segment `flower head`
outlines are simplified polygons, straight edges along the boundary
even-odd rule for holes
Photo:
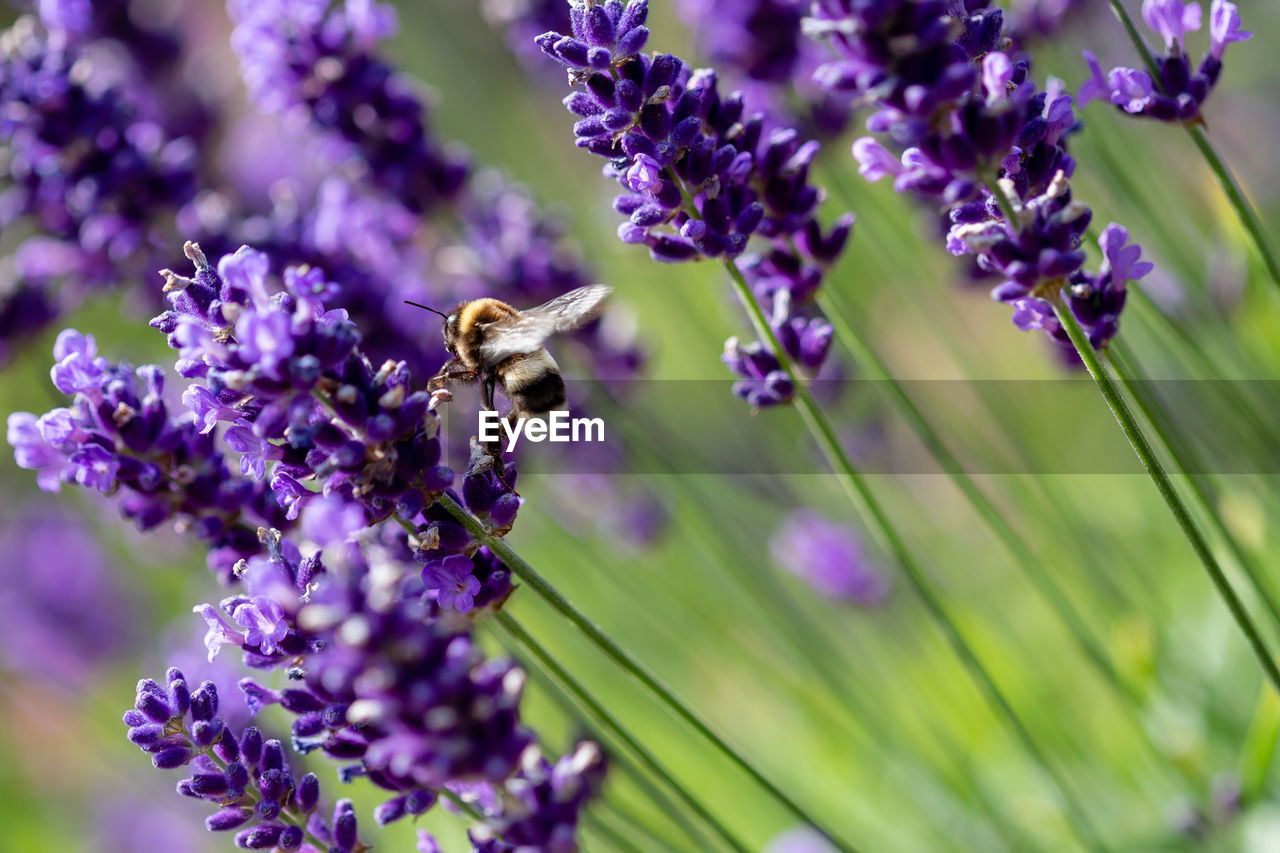
[[[1079,91],[1082,103],[1104,96],[1129,114],[1140,115],[1168,122],[1193,123],[1199,120],[1203,105],[1221,76],[1226,45],[1249,39],[1252,33],[1242,30],[1237,6],[1226,0],[1213,0],[1210,7],[1210,46],[1197,66],[1193,65],[1186,50],[1185,35],[1201,28],[1201,6],[1195,2],[1185,4],[1180,0],[1143,0],[1143,16],[1148,25],[1165,39],[1166,55],[1154,58],[1159,78],[1153,81],[1145,72],[1121,67],[1115,68],[1104,78],[1099,65],[1092,53],[1084,52],[1091,74]]]
[[[460,613],[468,613],[473,605],[475,595],[480,591],[480,583],[472,573],[472,563],[469,558],[459,555],[450,555],[442,559],[426,563],[421,573],[423,582],[428,589],[436,592],[436,601],[441,607],[455,610]]]

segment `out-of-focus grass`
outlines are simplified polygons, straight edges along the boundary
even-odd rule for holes
[[[549,509],[562,478],[532,475],[521,481],[527,499],[511,543],[617,640],[653,668],[783,787],[867,850],[999,849],[976,795],[956,797],[924,771],[940,766],[979,786],[1001,816],[1049,848],[1066,845],[1068,834],[1041,780],[991,714],[903,584],[879,611],[850,611],[823,601],[789,577],[770,577],[801,610],[812,635],[798,648],[777,622],[777,595],[758,598],[743,590],[771,573],[766,537],[788,510],[802,503],[855,522],[835,483],[826,476],[641,478],[674,512],[665,536],[650,551],[629,551],[601,532],[564,528]],[[1111,648],[1117,667],[1158,695],[1137,713],[1122,707],[1075,651],[1064,631],[951,485],[941,475],[881,476],[873,483],[980,654],[1117,850],[1174,849],[1163,815],[1176,796],[1204,796],[1215,773],[1250,767],[1245,744],[1261,685],[1257,669],[1148,481],[1140,475],[995,475],[979,477]],[[749,330],[714,264],[658,265],[617,241],[599,160],[573,148],[561,95],[521,69],[467,1],[402,4],[403,33],[392,47],[398,60],[435,90],[437,133],[468,145],[479,163],[501,167],[563,210],[589,261],[637,313],[657,378],[728,381],[718,360],[724,338]],[[1280,358],[1278,301],[1205,166],[1181,130],[1126,119],[1093,104],[1076,143],[1075,195],[1093,205],[1096,222],[1122,221],[1184,298],[1180,318],[1223,376],[1274,379]],[[1011,328],[1007,309],[953,283],[958,271],[918,212],[885,185],[868,186],[857,176],[845,143],[828,145],[818,172],[830,189],[824,216],[854,207],[860,218],[850,249],[829,282],[834,296],[903,378],[1051,379],[1064,374],[1042,340]],[[107,791],[124,786],[180,809],[169,775],[151,772],[117,723],[137,677],[157,674],[161,656],[148,649],[142,662],[124,662],[83,693],[59,694],[4,678],[0,709],[0,850],[98,850],[88,817]],[[525,589],[508,605],[526,626],[755,849],[789,823],[786,816],[591,649]],[[1280,11],[1268,2],[1239,3],[1256,40],[1233,49],[1208,125],[1276,233],[1280,173],[1269,153],[1280,116],[1273,93],[1280,65],[1266,38],[1280,27]],[[126,578],[145,600],[144,617],[156,637],[195,600],[216,597],[198,555],[181,549],[160,565],[138,558],[148,542],[103,526]],[[1035,408],[957,407],[926,412],[947,437],[964,446],[1021,447],[1044,467],[1062,452],[1088,454],[1093,436],[1062,445]],[[1275,477],[1221,477],[1221,510],[1275,578]],[[162,340],[119,300],[106,300],[70,318],[114,358],[169,361]],[[1084,74],[1078,48],[1093,45],[1107,62],[1136,64],[1110,18],[1100,13],[1037,56],[1037,74],[1058,73],[1073,87]],[[45,389],[50,335],[0,377],[0,409],[42,411],[55,403]],[[1265,789],[1242,823],[1217,840],[1220,849],[1274,849],[1279,815]],[[1155,376],[1190,375],[1137,310],[1128,312],[1122,333]],[[534,685],[527,714],[552,743],[563,746],[576,727]],[[810,453],[791,411],[748,414],[740,417],[774,422],[769,455]],[[651,48],[685,50],[688,41],[666,8],[657,8]],[[607,796],[658,823],[664,818],[617,772]],[[1139,742],[1134,717],[1198,782],[1195,790]],[[376,833],[366,816],[364,833],[385,850],[413,849],[408,822]],[[363,784],[340,790],[329,766],[315,762],[330,795],[351,793],[365,815],[378,796]],[[9,501],[20,501],[35,485],[6,455],[0,465]],[[440,810],[424,820],[455,851],[463,844],[459,821]],[[877,709],[881,727],[869,726],[848,700],[851,691]],[[99,515],[94,495],[76,495],[90,517]],[[904,428],[889,417],[890,439],[906,441]],[[588,850],[612,849],[589,834]]]

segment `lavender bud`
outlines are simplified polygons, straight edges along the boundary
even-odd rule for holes
[[[230,807],[221,810],[206,818],[205,825],[208,830],[214,832],[229,831],[240,827],[252,817],[253,813],[251,809],[236,807]]]

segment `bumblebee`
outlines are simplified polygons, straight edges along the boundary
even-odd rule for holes
[[[598,317],[612,287],[600,284],[575,289],[542,305],[522,312],[497,299],[484,298],[462,302],[448,314],[414,302],[406,302],[444,317],[444,344],[451,357],[436,375],[428,381],[428,391],[435,393],[446,390],[450,382],[481,382],[482,404],[487,410],[495,411],[494,392],[499,383],[512,404],[506,418],[512,421],[549,412],[566,404],[565,385],[557,364],[543,344],[550,336],[574,330]]]

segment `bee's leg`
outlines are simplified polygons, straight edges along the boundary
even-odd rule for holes
[[[499,481],[509,488],[505,480],[505,468],[502,456],[501,439],[484,443],[484,449],[493,460],[495,473],[498,477]],[[485,372],[482,381],[482,408],[491,411],[496,411],[494,397],[497,380],[497,376],[492,372]]]
[[[457,358],[452,358],[441,367],[438,373],[431,377],[427,383],[427,391],[432,392],[444,389],[450,381],[463,382],[471,382],[476,380],[477,376],[476,371],[468,368]]]
[[[519,494],[507,480],[505,465],[500,446],[486,447],[494,461],[494,471],[500,483],[518,498]],[[523,416],[517,404],[513,403],[512,408],[504,418],[507,425],[509,434],[514,430],[515,422]]]
[[[482,404],[485,409],[492,411],[496,411],[494,397],[497,379],[496,374],[487,371],[483,378],[482,389]]]

